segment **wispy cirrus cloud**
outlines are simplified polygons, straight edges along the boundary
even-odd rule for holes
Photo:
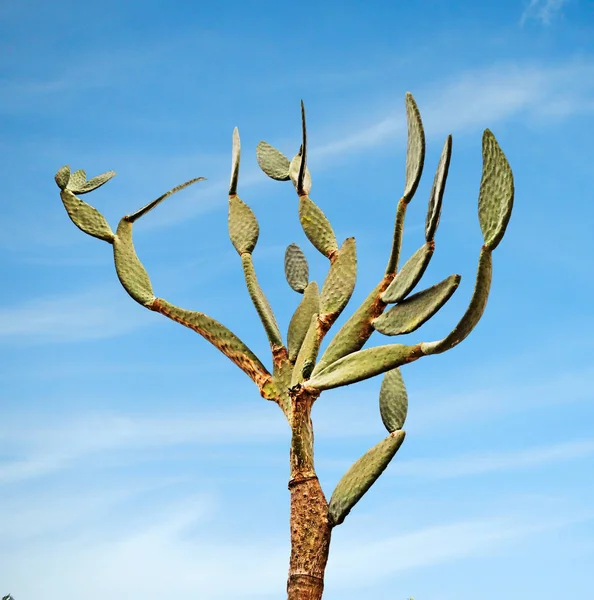
[[[561,13],[563,8],[568,2],[568,0],[531,0],[522,14],[520,21],[522,25],[528,20],[533,19],[539,21],[545,25],[549,25],[553,19]]]

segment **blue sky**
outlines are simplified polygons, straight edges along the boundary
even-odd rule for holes
[[[404,184],[405,91],[412,91],[423,115],[428,145],[425,175],[407,215],[403,252],[406,258],[422,244],[425,213],[434,170],[446,135],[453,133],[453,156],[434,258],[421,284],[426,287],[455,272],[463,275],[459,290],[443,310],[407,341],[442,338],[458,320],[470,298],[481,239],[477,210],[482,129],[490,127],[508,157],[515,175],[516,201],[506,236],[495,252],[493,289],[482,322],[464,343],[444,355],[425,358],[403,369],[410,401],[406,440],[393,463],[333,535],[324,599],[513,600],[593,597],[594,332],[592,259],[592,134],[594,122],[594,9],[587,0],[360,2],[329,3],[106,1],[95,3],[4,0],[0,5],[0,114],[3,194],[2,277],[6,291],[0,306],[0,591],[21,600],[177,599],[264,600],[283,596],[288,562],[288,428],[278,407],[263,400],[242,373],[199,336],[133,303],[116,279],[109,246],[76,230],[63,209],[52,175],[65,163],[94,175],[114,168],[119,176],[87,197],[112,223],[174,186],[197,175],[209,178],[167,201],[135,226],[135,244],[159,296],[224,322],[269,364],[267,341],[244,286],[240,263],[227,235],[226,197],[233,127],[239,126],[243,148],[239,193],[257,214],[262,233],[254,257],[259,278],[284,332],[299,299],[283,279],[284,248],[293,241],[305,248],[313,278],[322,282],[327,264],[304,239],[293,186],[270,181],[257,167],[254,147],[262,138],[292,157],[300,141],[299,100],[308,110],[312,196],[332,222],[339,239],[356,236],[359,265],[357,288],[340,324],[380,279],[388,257],[395,209]],[[377,404],[380,378],[324,393],[314,408],[317,473],[328,496],[348,466],[385,435]],[[369,344],[387,343],[378,333]]]

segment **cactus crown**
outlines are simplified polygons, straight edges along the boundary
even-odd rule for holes
[[[228,226],[230,239],[241,259],[247,288],[269,341],[273,360],[272,374],[246,345],[225,326],[203,313],[180,308],[155,295],[148,275],[135,251],[132,236],[133,223],[168,197],[205,178],[195,178],[171,190],[135,212],[120,219],[115,234],[101,213],[78,197],[103,185],[116,174],[111,171],[88,180],[83,170],[72,173],[66,165],[55,176],[64,205],[73,223],[87,234],[112,244],[117,275],[128,295],[147,308],[164,315],[202,335],[243,370],[257,385],[263,397],[278,404],[296,432],[295,401],[306,396],[315,401],[321,392],[383,374],[379,400],[380,415],[389,435],[356,461],[339,482],[329,502],[328,516],[331,526],[339,525],[387,466],[403,442],[408,399],[400,367],[422,357],[450,350],[468,336],[484,313],[491,282],[492,254],[504,235],[511,214],[514,191],[512,171],[492,132],[485,130],[482,142],[483,166],[478,205],[479,222],[485,242],[480,251],[474,290],[467,310],[452,331],[441,340],[410,345],[390,344],[362,349],[374,330],[388,337],[414,332],[446,303],[460,284],[460,275],[451,275],[442,281],[411,295],[424,273],[433,254],[452,149],[451,135],[446,140],[438,163],[429,199],[425,230],[425,243],[398,269],[406,209],[418,187],[425,159],[425,137],[419,110],[410,92],[405,97],[408,132],[404,190],[397,207],[391,252],[383,278],[332,339],[322,355],[318,356],[321,342],[348,303],[355,287],[357,262],[355,238],[347,238],[340,246],[328,218],[310,197],[312,182],[307,163],[307,137],[305,109],[301,102],[302,138],[299,150],[292,159],[262,140],[255,149],[261,171],[276,181],[291,181],[297,191],[299,219],[308,241],[329,260],[329,270],[321,288],[309,278],[308,262],[303,251],[294,242],[287,247],[284,266],[288,285],[302,297],[287,328],[286,344],[272,309],[258,281],[252,256],[258,242],[259,226],[254,212],[238,195],[241,140],[237,128],[233,131],[231,180],[229,185]],[[293,452],[306,454],[314,436],[300,431],[301,441]]]

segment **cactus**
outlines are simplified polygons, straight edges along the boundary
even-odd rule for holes
[[[324,576],[333,528],[341,524],[391,462],[405,439],[404,425],[408,409],[408,396],[400,368],[425,356],[446,352],[465,339],[478,323],[485,309],[491,283],[492,253],[502,240],[511,214],[514,192],[512,171],[493,134],[487,129],[483,136],[483,168],[479,194],[479,221],[484,240],[480,253],[474,290],[468,308],[456,326],[440,341],[379,345],[364,349],[366,342],[375,331],[388,337],[414,332],[445,304],[460,284],[460,275],[455,275],[410,296],[422,277],[433,254],[451,156],[452,138],[448,135],[439,160],[428,204],[424,244],[398,269],[406,211],[418,187],[424,165],[425,139],[420,112],[411,94],[405,94],[408,134],[404,189],[397,206],[391,252],[383,277],[332,339],[321,357],[317,357],[323,340],[351,298],[355,285],[357,261],[355,240],[350,236],[340,246],[329,219],[310,196],[312,182],[307,163],[307,136],[305,108],[301,102],[302,139],[297,153],[292,160],[266,142],[259,142],[256,152],[258,162],[264,173],[275,181],[292,181],[298,196],[297,214],[306,237],[330,263],[322,288],[311,279],[305,253],[294,243],[288,246],[285,257],[285,276],[290,287],[301,296],[289,325],[285,343],[271,306],[258,281],[253,257],[259,236],[259,225],[255,213],[238,195],[241,147],[238,129],[233,130],[228,222],[230,240],[241,260],[247,289],[271,346],[272,372],[230,329],[201,312],[177,307],[154,293],[150,278],[136,253],[133,242],[133,223],[167,198],[204,178],[195,178],[171,190],[120,221],[115,233],[99,211],[76,196],[103,186],[115,174],[111,171],[88,180],[83,170],[72,172],[66,165],[55,176],[67,214],[79,229],[112,245],[117,276],[126,292],[138,303],[197,332],[233,361],[256,384],[262,397],[280,406],[292,430],[290,455],[291,551],[287,591],[289,600],[315,600],[322,597]],[[339,482],[327,501],[314,469],[312,407],[322,391],[351,384],[382,374],[383,380],[379,396],[379,415],[389,434],[356,461]]]

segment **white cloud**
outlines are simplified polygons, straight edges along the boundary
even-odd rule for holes
[[[530,0],[521,17],[521,23],[522,25],[529,19],[537,20],[546,25],[550,24],[553,18],[562,12],[563,7],[567,4],[568,0]]]

